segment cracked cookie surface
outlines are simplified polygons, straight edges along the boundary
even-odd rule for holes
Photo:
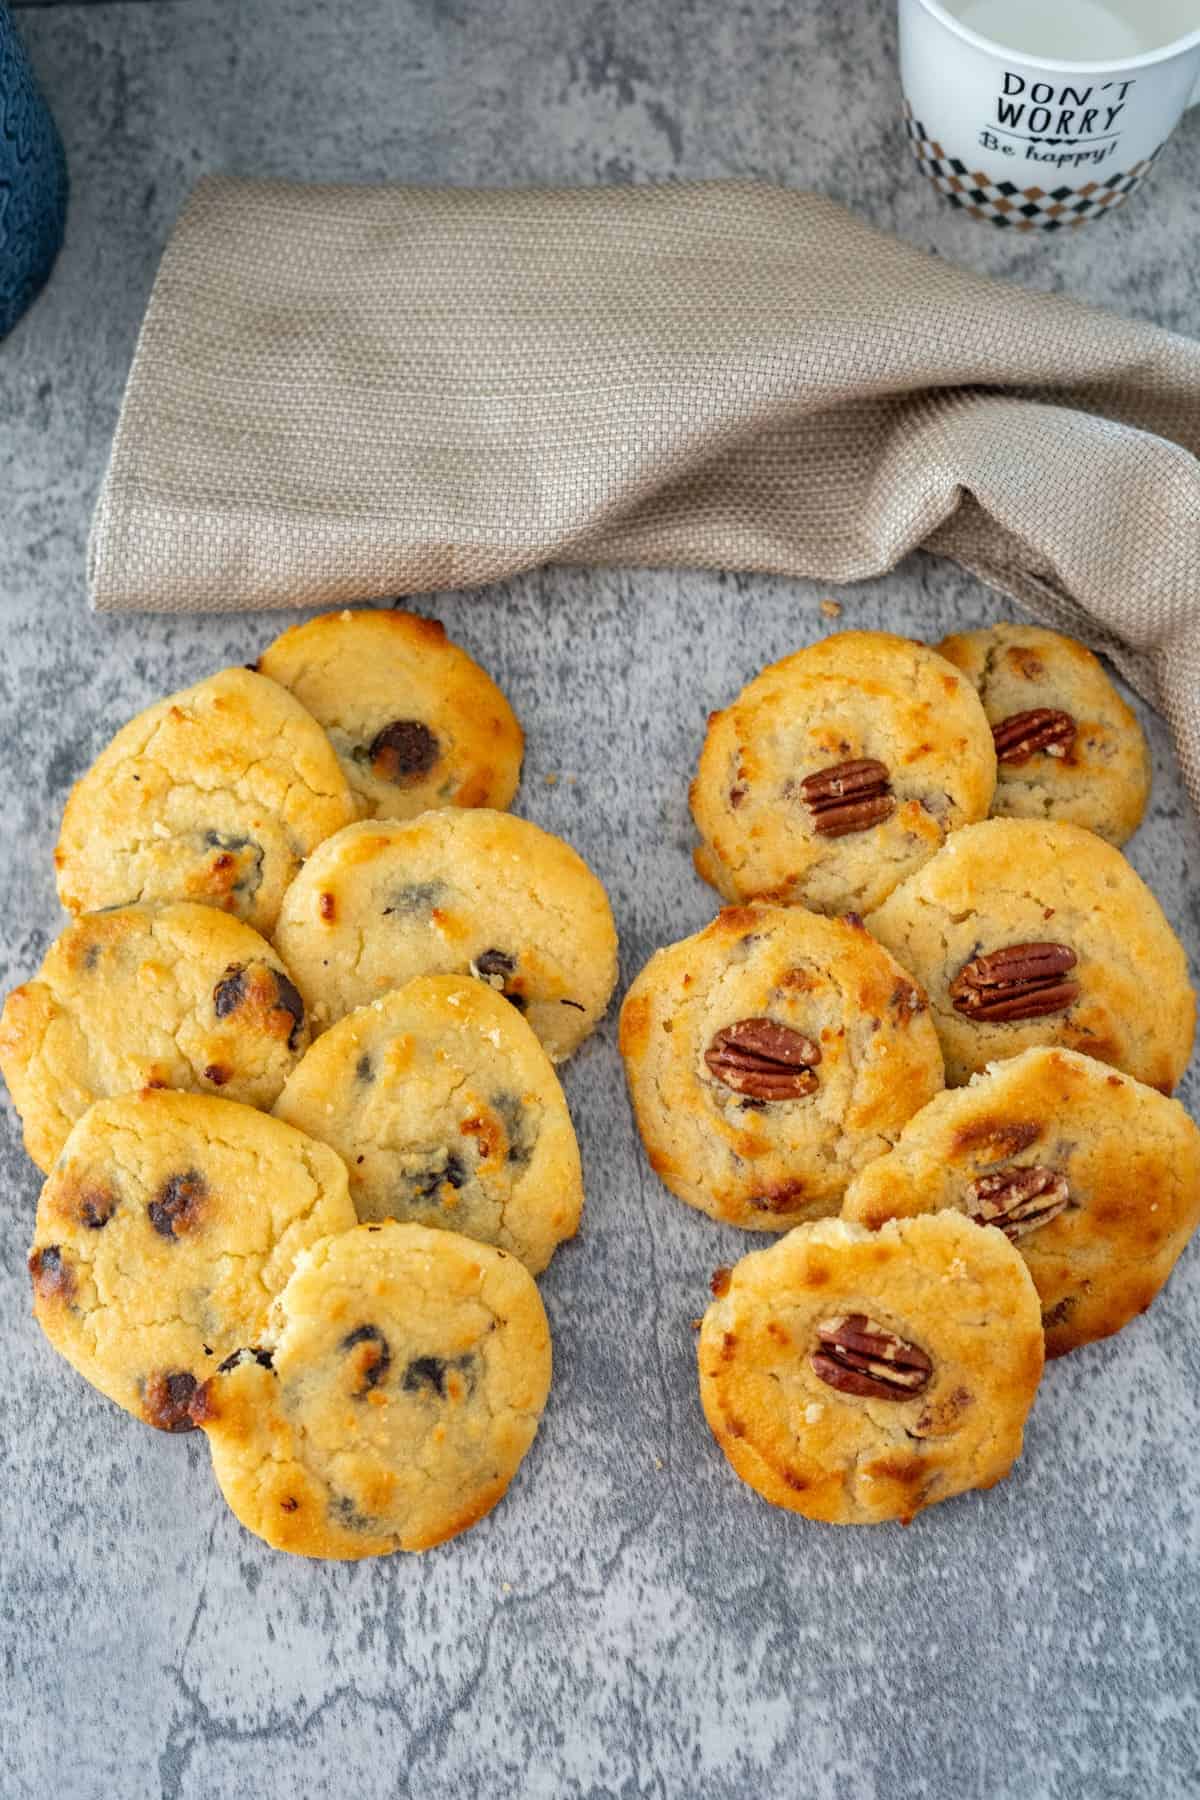
[[[960,1085],[988,1064],[1040,1044],[1061,1045],[1115,1066],[1168,1094],[1187,1066],[1194,1032],[1195,1006],[1185,954],[1154,896],[1118,850],[1093,834],[1064,822],[991,820],[954,834],[942,851],[866,919],[869,928],[925,987],[943,1048],[948,1085]],[[985,959],[1022,947],[1057,946],[1072,958],[1064,979],[1064,1003],[1040,1016],[987,1017],[985,1007],[972,1014],[969,990]],[[1037,1005],[1037,981],[1029,983],[1030,1005]],[[993,991],[1003,1012],[1003,981]]]
[[[620,1041],[637,1122],[650,1164],[675,1195],[720,1221],[759,1231],[785,1231],[801,1221],[835,1212],[851,1175],[890,1147],[907,1119],[943,1086],[941,1053],[923,994],[893,959],[855,920],[828,918],[797,908],[747,906],[724,910],[703,932],[657,952],[630,987],[622,1009]]]
[[[1005,1478],[1021,1451],[1024,1423],[1042,1374],[1043,1342],[1037,1293],[1022,1258],[1001,1234],[948,1212],[888,1223],[877,1234],[836,1219],[805,1225],[713,1277],[715,1299],[704,1316],[698,1346],[700,1394],[708,1425],[736,1473],[768,1501],[816,1520],[845,1524],[909,1520],[924,1507]]]
[[[51,1343],[92,1385],[135,1416],[168,1432],[192,1429],[187,1407],[196,1389],[227,1355],[262,1332],[271,1298],[283,1286],[302,1247],[356,1223],[344,1166],[332,1150],[273,1118],[231,1101],[175,1092],[151,1091],[98,1102],[76,1123],[40,1195],[30,1265],[35,1315]]]
[[[49,1169],[76,1121],[94,1101],[150,1086],[200,1092],[270,1109],[310,1040],[302,1000],[279,956],[252,927],[216,909],[188,902],[159,906],[139,905],[81,916],[51,946],[36,977],[8,995],[0,1022],[0,1065],[23,1123],[26,1149],[42,1171]]]
[[[571,1054],[604,1014],[616,979],[616,933],[607,897],[598,880],[570,845],[525,820],[488,809],[441,809],[408,821],[363,822],[346,828],[319,848],[287,892],[274,939],[308,1002],[314,1033],[419,974],[471,974],[502,994],[522,1013],[554,1061]]]
[[[948,1209],[985,1219],[1010,1236],[1029,1267],[1039,1295],[1050,1357],[1115,1333],[1152,1303],[1200,1220],[1200,1132],[1180,1104],[1094,1060],[1060,1049],[1040,1048],[994,1065],[969,1084],[936,1097],[905,1126],[893,1151],[859,1174],[847,1192],[842,1217],[873,1229],[891,1219]],[[1024,1202],[1017,1173],[1041,1172],[1064,1184],[1063,1205],[1039,1215],[1039,1196]]]
[[[947,637],[936,649],[975,685],[1001,750],[992,813],[996,816],[1062,820],[1087,828],[1119,847],[1141,824],[1152,780],[1149,753],[1139,722],[1091,651],[1073,639],[1032,625],[1006,623]],[[1056,715],[1057,730],[1047,726],[1046,713]]]
[[[583,1196],[579,1153],[565,1098],[548,1058],[529,1026],[502,996],[477,979],[440,975],[419,978],[346,1016],[320,1037],[291,1075],[275,1107],[275,1115],[333,1147],[347,1164],[352,1198],[361,1221],[388,1219],[451,1230],[511,1252],[535,1274],[545,1268],[558,1244],[577,1230]]]
[[[125,725],[75,785],[67,801],[55,857],[59,898],[68,912],[79,913],[142,901],[193,900],[232,912],[270,935],[284,891],[315,846],[356,816],[356,807],[328,737],[295,698],[275,682],[242,668],[229,668],[152,706]]]
[[[258,661],[258,670],[291,691],[327,732],[362,816],[408,819],[428,809],[446,806],[507,808],[517,789],[523,752],[523,734],[508,702],[493,680],[463,649],[448,638],[440,622],[400,610],[356,610],[326,614],[291,628],[269,645]]]
[[[306,1556],[346,1560],[436,1546],[473,1526],[499,1502],[534,1438],[551,1384],[551,1346],[548,1323],[535,1283],[520,1261],[451,1232],[395,1222],[363,1225],[306,1251],[273,1307],[267,1332],[227,1371],[216,1373],[193,1399],[193,1414],[208,1436],[217,1483],[239,1521],[275,1548]]]
[[[936,851],[951,831],[987,816],[997,770],[990,727],[972,683],[926,646],[884,633],[848,632],[830,636],[764,669],[727,708],[712,715],[690,794],[693,818],[702,840],[695,854],[696,870],[727,900],[766,899],[832,913],[871,909]]]

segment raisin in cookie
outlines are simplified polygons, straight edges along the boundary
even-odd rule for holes
[[[937,850],[950,831],[987,816],[997,772],[990,728],[973,685],[941,657],[920,644],[883,633],[849,632],[831,636],[763,670],[725,710],[712,714],[691,793],[692,814],[703,842],[696,852],[696,869],[728,900],[769,899],[831,913],[872,908]]]
[[[1114,1333],[1151,1304],[1200,1220],[1200,1133],[1180,1104],[1090,1058],[1059,1049],[1038,1048],[991,1067],[967,1086],[939,1095],[906,1125],[893,1152],[860,1173],[847,1192],[842,1217],[874,1229],[888,1220],[950,1208],[1002,1231],[1025,1257],[1039,1295],[1050,1357]]]
[[[52,1345],[103,1394],[150,1424],[170,1432],[192,1429],[187,1406],[198,1385],[225,1357],[262,1333],[270,1300],[283,1285],[301,1248],[356,1223],[344,1166],[333,1151],[269,1116],[226,1100],[166,1091],[148,1091],[96,1103],[73,1128],[40,1196],[34,1244],[29,1257],[35,1314]]]
[[[815,1520],[848,1525],[910,1519],[927,1505],[1003,1480],[1021,1451],[1024,1423],[1042,1374],[1043,1342],[1037,1293],[1022,1259],[1002,1235],[948,1212],[887,1224],[877,1235],[836,1219],[807,1225],[713,1276],[714,1301],[704,1317],[699,1340],[700,1391],[707,1422],[735,1472],[766,1500]]]
[[[276,952],[252,927],[211,907],[182,902],[157,906],[139,905],[83,916],[68,927],[51,947],[36,978],[9,994],[0,1021],[0,1065],[23,1123],[27,1151],[42,1170],[48,1170],[77,1119],[94,1101],[148,1087],[207,1092],[260,1108],[270,1108],[310,1040],[302,999]]]
[[[1092,830],[1119,847],[1133,834],[1143,817],[1150,789],[1151,764],[1145,739],[1135,715],[1120,697],[1098,659],[1079,642],[1046,629],[1016,624],[999,624],[993,627],[950,636],[938,646],[938,652],[963,672],[977,688],[993,731],[998,761],[998,781],[992,805],[993,815],[1064,820]]]
[[[447,637],[441,623],[406,612],[362,610],[325,614],[285,631],[259,658],[258,670],[290,690],[327,731],[363,816],[408,818],[430,808],[449,806],[507,808],[518,786],[524,736],[507,700],[485,671]]]
[[[867,918],[868,927],[925,986],[942,1043],[948,1084],[959,1085],[990,1062],[1040,1044],[1054,1044],[1089,1054],[1169,1094],[1188,1064],[1196,1014],[1185,955],[1152,893],[1116,849],[1082,828],[1062,822],[991,820],[955,834],[942,851]]]
[[[616,934],[607,898],[599,882],[570,845],[522,819],[492,810],[443,809],[406,822],[362,822],[335,835],[311,858],[285,898],[275,939],[310,1007],[315,1031],[422,973],[469,973],[500,992],[525,1016],[554,1061],[569,1055],[592,1030],[606,1008],[616,978]]]
[[[149,708],[121,729],[73,789],[66,805],[56,857],[59,899],[74,914],[140,901],[193,900],[229,910],[269,935],[284,891],[316,844],[357,816],[355,804],[327,736],[294,697],[276,683],[243,668],[229,668]]]
[[[836,1211],[848,1181],[859,1168],[887,1150],[908,1118],[943,1086],[941,1054],[923,994],[856,919],[832,919],[800,909],[764,906],[727,909],[701,933],[657,952],[632,984],[622,1009],[620,1039],[637,1122],[651,1165],[674,1194],[716,1219],[754,1230],[785,1231],[800,1221]]]
[[[332,1146],[348,1165],[352,1195],[360,1221],[393,1218],[451,1230],[512,1252],[535,1274],[545,1268],[557,1244],[576,1232],[583,1198],[579,1153],[564,1095],[547,1056],[529,1026],[499,993],[471,977],[440,975],[419,978],[344,1017],[319,1039],[292,1074],[275,1108],[276,1116]]]
[[[266,1332],[195,1394],[191,1413],[207,1434],[218,1484],[240,1523],[275,1548],[310,1557],[346,1560],[433,1547],[472,1527],[498,1504],[533,1440],[551,1383],[551,1343],[546,1316],[534,1281],[519,1260],[453,1233],[393,1222],[364,1225],[306,1251],[275,1305]]]

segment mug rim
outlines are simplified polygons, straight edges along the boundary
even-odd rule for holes
[[[1122,71],[1149,68],[1200,46],[1200,25],[1159,49],[1120,59],[1090,59],[1068,60],[1031,54],[989,38],[967,26],[948,12],[939,0],[914,0],[931,16],[961,40],[978,49],[1020,61],[1027,66],[1058,73],[1085,72],[1090,73]]]

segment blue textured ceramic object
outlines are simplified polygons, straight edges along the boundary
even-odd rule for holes
[[[9,331],[46,281],[62,241],[67,201],[67,173],[62,143],[48,109],[38,89],[6,4],[0,0],[0,338]]]

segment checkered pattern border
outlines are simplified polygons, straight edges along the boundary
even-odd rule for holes
[[[1052,231],[1080,225],[1114,210],[1123,203],[1150,171],[1162,147],[1129,171],[1114,173],[1103,182],[1091,181],[1080,187],[1060,185],[1049,191],[1036,184],[1023,188],[1010,181],[997,182],[947,153],[939,142],[930,138],[906,102],[904,124],[915,155],[922,170],[949,201],[974,217],[1011,229]]]

